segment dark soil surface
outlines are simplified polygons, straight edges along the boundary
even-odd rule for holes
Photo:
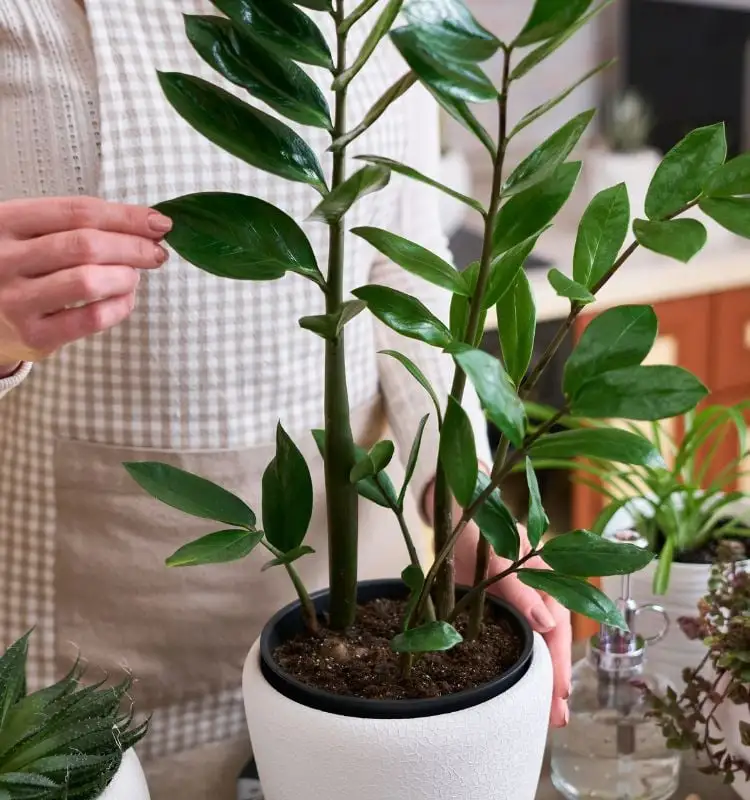
[[[508,621],[500,617],[488,616],[481,636],[478,641],[465,642],[446,652],[426,654],[416,659],[409,679],[402,679],[399,655],[391,650],[390,641],[400,630],[405,604],[395,600],[377,600],[359,608],[356,624],[345,637],[323,630],[318,635],[304,634],[278,648],[273,656],[281,668],[303,683],[335,694],[372,699],[420,699],[440,697],[485,684],[503,675],[519,660],[522,650],[522,641]],[[456,628],[463,633],[466,620],[459,619]]]
[[[680,551],[675,554],[674,559],[675,563],[711,565],[716,559],[721,541],[717,538],[712,538],[700,549]],[[713,530],[713,537],[721,536],[721,530],[732,524],[735,532],[737,531],[736,520],[728,519],[720,519]],[[730,535],[726,537],[727,541],[736,543],[740,546],[747,548],[750,538],[742,538]],[[741,526],[747,531],[750,537],[750,529],[745,526]],[[664,540],[663,534],[661,536],[660,551]]]

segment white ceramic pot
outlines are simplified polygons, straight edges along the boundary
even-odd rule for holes
[[[113,780],[98,800],[151,800],[144,773],[138,758],[134,750],[130,749],[124,753],[121,766]]]
[[[251,650],[244,669],[244,698],[253,750],[266,800],[457,800],[534,800],[539,780],[547,734],[552,682],[551,660],[545,642],[534,633],[530,668],[512,687],[482,703],[453,712],[413,718],[369,718],[325,712],[288,698],[267,681],[262,669],[260,639]]]
[[[750,710],[747,706],[739,705],[726,701],[721,704],[716,713],[715,718],[723,736],[729,753],[734,756],[740,757],[746,761],[750,762],[750,748],[742,744],[739,732],[739,725],[741,721],[750,724]],[[750,783],[739,775],[733,786],[735,792],[744,800],[750,800]]]

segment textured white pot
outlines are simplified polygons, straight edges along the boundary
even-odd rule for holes
[[[288,699],[267,682],[260,668],[259,642],[252,648],[244,668],[244,697],[254,755],[258,764],[265,800],[467,800],[533,800],[538,784],[546,739],[552,682],[551,659],[543,640],[535,634],[532,664],[524,677],[508,691],[483,704],[457,712],[413,719],[368,719],[336,715],[312,709]]]
[[[739,733],[739,723],[743,721],[750,724],[750,709],[746,706],[739,705],[726,701],[718,709],[715,717],[725,741],[729,753],[750,762],[750,748],[742,744]],[[736,793],[744,800],[750,800],[750,783],[739,776],[733,785]]]
[[[123,756],[121,767],[110,784],[98,800],[151,800],[144,773],[135,751],[130,749]]]

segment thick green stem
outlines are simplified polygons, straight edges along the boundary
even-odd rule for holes
[[[319,629],[318,618],[314,604],[299,574],[293,564],[285,564],[285,568],[299,598],[303,614],[308,630],[312,633],[317,633]],[[265,538],[262,543],[265,548],[276,558],[283,558],[283,552],[269,543]]]
[[[345,360],[344,332],[343,328],[337,338],[326,342],[325,369],[325,426],[326,432],[325,463],[325,477],[328,520],[330,591],[330,624],[334,630],[346,630],[356,618],[357,594],[358,502],[356,487],[350,482],[349,476],[356,460],[350,417]],[[328,276],[327,280],[326,313],[337,314],[344,301],[344,240],[345,226],[343,219],[330,225]],[[335,75],[340,75],[346,68],[346,34],[339,31],[344,17],[344,2],[340,0],[336,3],[335,18],[338,31]],[[333,141],[346,133],[346,112],[347,88],[335,92],[335,107]],[[345,179],[345,148],[334,153],[332,187],[338,187]]]

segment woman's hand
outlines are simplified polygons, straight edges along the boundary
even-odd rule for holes
[[[12,373],[20,362],[39,360],[68,343],[113,327],[127,318],[133,309],[140,270],[156,268],[167,260],[167,252],[158,243],[171,228],[171,220],[148,208],[117,204],[86,197],[66,197],[16,200],[0,203],[0,377]]]

